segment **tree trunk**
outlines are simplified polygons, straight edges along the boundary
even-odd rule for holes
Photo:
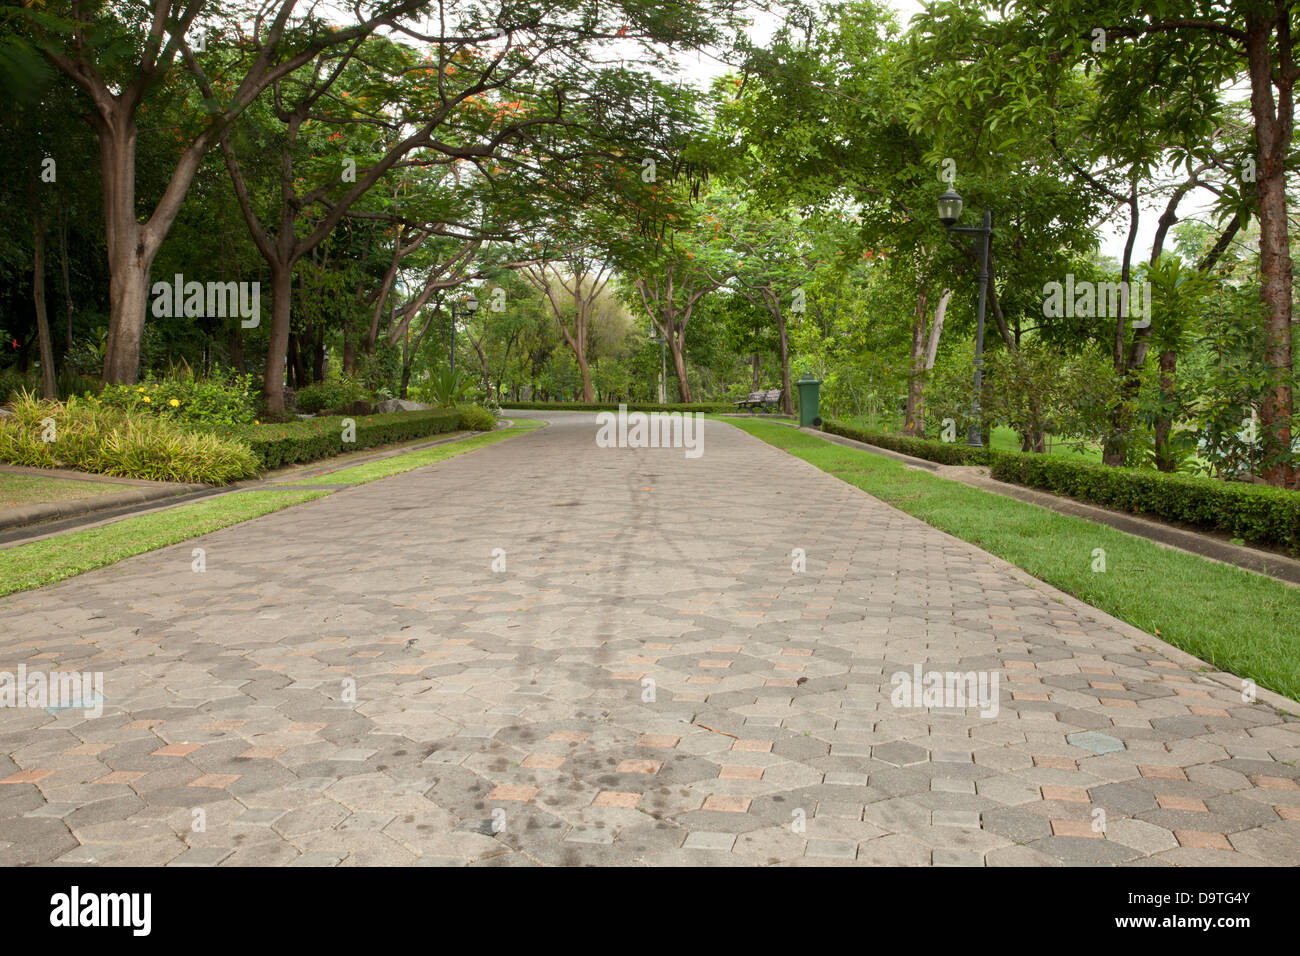
[[[1021,451],[1025,453],[1033,453],[1044,454],[1046,451],[1046,433],[1040,429],[1032,428],[1022,436],[1022,444]]]
[[[790,370],[788,332],[784,316],[778,305],[774,311],[777,320],[782,381],[782,407],[785,414],[793,415],[794,411]]]
[[[45,233],[44,225],[38,211],[33,218],[33,234],[34,246],[32,279],[33,287],[33,301],[35,309],[38,333],[41,368],[42,392],[45,398],[52,400],[58,399],[53,350],[45,298],[45,263],[44,259]]]
[[[575,359],[578,365],[581,377],[582,389],[582,402],[589,404],[596,402],[590,367],[584,351],[575,350]]]
[[[70,269],[67,242],[67,224],[66,213],[60,200],[59,234],[62,282],[65,304],[65,317],[66,321],[64,351],[66,371],[71,375],[73,371],[70,359],[73,343],[73,317],[74,307],[70,287]]]
[[[761,385],[761,358],[756,352],[752,357],[752,376],[751,391],[756,391],[760,389]]]
[[[343,366],[342,371],[344,376],[350,376],[355,373],[356,365],[356,353],[355,334],[346,323],[343,330],[343,356],[342,360]]]
[[[914,314],[912,333],[910,371],[905,415],[904,432],[910,435],[921,436],[924,432],[924,369],[926,356],[927,328],[926,295],[923,290],[919,295]]]
[[[680,398],[681,403],[688,403],[692,401],[690,388],[687,378],[687,371],[684,356],[684,344],[680,339],[680,332],[674,329],[674,334],[669,336],[668,343],[672,358],[674,370],[678,381]]]
[[[236,322],[228,327],[227,347],[231,364],[240,375],[246,374],[247,369],[242,340],[241,328],[240,323]]]
[[[1175,469],[1169,446],[1169,440],[1172,429],[1172,419],[1170,415],[1160,412],[1155,424],[1154,433],[1156,465],[1159,471],[1171,472]],[[1160,370],[1159,387],[1162,408],[1171,399],[1174,391],[1177,355],[1174,350],[1162,351],[1159,357],[1159,366]]]
[[[1150,329],[1137,330],[1126,357],[1124,342],[1128,319],[1128,311],[1125,307],[1125,300],[1121,297],[1115,324],[1113,343],[1113,359],[1116,375],[1121,379],[1119,400],[1110,413],[1111,433],[1103,444],[1103,463],[1114,468],[1124,464],[1129,443],[1133,411],[1140,383],[1135,372],[1145,361],[1146,351],[1145,335],[1149,335]],[[1120,282],[1127,286],[1131,278],[1132,254],[1139,226],[1140,209],[1136,183],[1133,183],[1127,201],[1129,212],[1129,232],[1122,259]]]
[[[1286,162],[1292,138],[1293,93],[1292,58],[1289,13],[1284,10],[1277,17],[1281,69],[1275,66],[1270,52],[1274,21],[1248,12],[1246,48],[1251,84],[1251,108],[1254,119],[1258,160],[1257,200],[1260,228],[1261,299],[1266,307],[1267,360],[1274,381],[1260,408],[1260,430],[1267,457],[1277,463],[1263,469],[1262,476],[1270,485],[1290,486],[1296,482],[1297,472],[1291,461],[1291,418],[1293,413],[1291,316],[1292,308],[1292,260],[1290,256],[1286,196]],[[1274,100],[1274,85],[1277,89],[1276,106]]]
[[[302,338],[300,334],[291,332],[289,337],[288,350],[289,370],[291,374],[291,383],[294,390],[299,390],[307,385],[305,364],[304,366]]]
[[[119,237],[117,254],[110,259],[110,318],[103,363],[103,381],[107,384],[135,384],[139,375],[141,342],[148,300],[151,258],[143,255],[143,242],[139,237],[140,229],[131,227],[132,237]]]
[[[326,363],[327,353],[323,323],[315,327],[312,345],[312,359],[313,381],[318,382],[323,382],[326,374]]]
[[[292,275],[292,267],[271,263],[272,283],[272,318],[265,364],[263,390],[269,414],[280,416],[285,414],[284,395],[285,362],[290,332],[290,307]]]

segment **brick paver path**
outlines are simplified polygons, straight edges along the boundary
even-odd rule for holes
[[[1158,645],[965,545],[722,423],[707,424],[703,457],[688,460],[680,449],[598,449],[592,416],[558,415],[547,429],[382,482],[373,483],[0,602],[0,669],[103,671],[105,712],[0,709],[0,863],[232,864],[409,863],[871,864],[1300,863],[1300,723],[1166,656]],[[891,676],[912,669],[997,676],[999,713],[893,705]],[[206,549],[206,572],[192,571],[192,548]],[[793,549],[806,551],[806,572],[792,571]]]

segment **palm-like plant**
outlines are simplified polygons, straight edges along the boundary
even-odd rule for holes
[[[472,381],[460,372],[449,367],[445,367],[433,373],[430,378],[428,385],[428,393],[434,402],[440,407],[452,407],[461,401],[471,387]]]

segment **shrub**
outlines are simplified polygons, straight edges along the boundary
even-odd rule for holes
[[[460,421],[460,412],[450,409],[419,412],[405,412],[349,418],[333,416],[275,424],[245,425],[218,429],[216,435],[245,442],[265,470],[300,462],[307,462],[356,450],[456,430]],[[342,440],[345,421],[354,422],[355,441],[346,443]]]
[[[455,408],[459,415],[459,428],[463,430],[480,431],[492,431],[496,426],[496,418],[489,409],[477,405],[462,405]]]
[[[166,481],[197,482],[219,485],[257,475],[257,460],[244,444],[224,437],[187,431],[178,423],[154,415],[117,408],[89,399],[69,398],[66,403],[43,401],[24,391],[13,407],[17,418],[0,421],[0,462],[43,468],[68,468],[113,476]],[[50,419],[53,423],[53,441],[44,441]]]
[[[1300,554],[1300,493],[1270,486],[1231,483],[1209,478],[1129,468],[1119,468],[1043,455],[1003,454],[996,458],[990,473],[999,480],[1035,487],[1118,510],[1145,515],[1215,531],[1262,545],[1280,546],[1294,554]]]
[[[216,425],[236,425],[252,423],[255,419],[255,395],[251,375],[231,375],[225,378],[218,376],[203,378],[183,372],[173,373],[162,379],[152,379],[138,385],[106,385],[97,399],[105,406],[135,412],[147,412],[180,422]]]
[[[474,381],[462,372],[452,370],[448,367],[442,367],[431,372],[427,380],[409,388],[408,392],[415,400],[445,408],[454,406],[461,402],[474,386]]]
[[[348,376],[307,385],[296,393],[296,406],[299,411],[305,413],[316,413],[326,411],[341,411],[356,401],[366,397],[367,393],[363,384],[357,379]]]
[[[905,435],[869,432],[840,422],[825,421],[821,429],[826,432],[927,460],[950,465],[988,465],[1002,454],[987,448],[976,448],[960,443],[951,443]]]
[[[16,398],[25,390],[35,391],[39,389],[39,385],[34,376],[22,374],[12,369],[0,370],[0,405],[5,404],[11,400]]]

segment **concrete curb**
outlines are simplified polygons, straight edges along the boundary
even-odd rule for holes
[[[29,505],[6,511],[0,518],[0,532],[50,520],[100,512],[131,505],[151,502],[204,490],[210,486],[199,484],[185,484],[154,488],[138,488],[117,493]]]

